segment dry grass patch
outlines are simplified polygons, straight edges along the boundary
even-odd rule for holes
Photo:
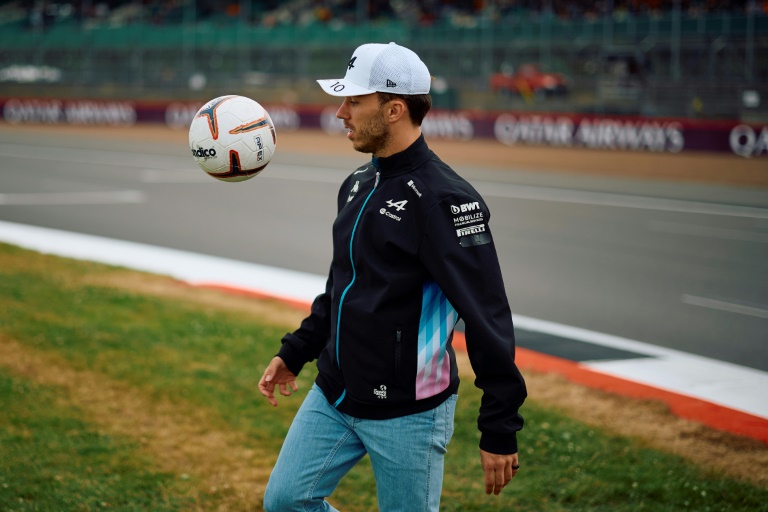
[[[109,287],[157,297],[183,300],[184,301],[221,310],[237,311],[251,315],[255,318],[271,324],[296,328],[309,310],[304,311],[297,308],[288,307],[279,300],[266,298],[256,300],[252,297],[192,285],[169,277],[139,273],[135,271],[118,269],[114,271],[85,277],[79,284]]]
[[[137,440],[157,463],[158,469],[180,475],[193,475],[205,484],[199,491],[200,495],[215,496],[218,511],[248,511],[261,510],[261,499],[275,457],[254,446],[243,433],[231,430],[214,412],[186,404],[182,401],[149,398],[136,389],[96,372],[72,369],[62,358],[53,353],[28,348],[15,341],[0,337],[0,365],[20,377],[61,389],[61,400],[64,405],[76,407],[84,412],[89,421],[106,434],[116,434]]]

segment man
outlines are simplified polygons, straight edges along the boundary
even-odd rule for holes
[[[333,257],[325,292],[317,297],[299,329],[283,337],[281,349],[265,371],[259,383],[260,392],[276,407],[275,386],[284,397],[297,390],[295,378],[305,363],[317,359],[318,376],[290,428],[267,487],[264,504],[266,511],[303,510],[335,510],[325,501],[343,477],[367,452],[373,466],[380,510],[438,511],[442,486],[444,453],[453,432],[453,418],[459,382],[452,342],[454,326],[460,317],[465,321],[467,348],[478,386],[484,392],[479,414],[480,451],[487,493],[498,494],[519,471],[516,433],[524,425],[518,411],[526,396],[525,384],[514,362],[513,323],[489,226],[489,211],[477,192],[427,148],[419,126],[432,105],[429,93],[431,77],[424,63],[409,49],[392,44],[364,44],[355,50],[343,79],[317,81],[328,94],[345,98],[337,113],[355,150],[374,155],[371,161],[355,170],[342,185],[338,197],[338,214],[333,227]]]

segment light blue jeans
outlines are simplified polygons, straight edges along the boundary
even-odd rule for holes
[[[325,500],[334,490],[344,475],[368,453],[370,458],[376,482],[379,510],[383,512],[408,511],[438,512],[442,487],[444,454],[453,433],[454,417],[457,396],[453,395],[440,406],[425,412],[387,420],[370,420],[360,419],[341,413],[328,403],[320,388],[314,384],[293,421],[267,485],[263,506],[267,512],[308,511],[335,511]]]

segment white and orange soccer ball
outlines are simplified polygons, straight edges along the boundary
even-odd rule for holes
[[[276,135],[274,125],[266,109],[257,102],[244,96],[230,95],[216,98],[206,103],[195,115],[189,128],[189,146],[194,159],[201,169],[211,176],[222,181],[237,182],[249,179],[260,173],[269,163],[275,154],[276,146]]]

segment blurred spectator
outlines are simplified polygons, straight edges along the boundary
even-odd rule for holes
[[[485,17],[499,22],[508,17],[529,17],[552,16],[568,20],[588,19],[595,20],[611,16],[620,19],[636,16],[656,15],[671,12],[678,4],[682,12],[692,17],[725,11],[768,14],[768,0],[417,0],[413,1],[391,0],[368,0],[366,9],[360,14],[358,0],[197,0],[193,2],[181,0],[17,0],[0,5],[0,20],[13,18],[9,13],[19,14],[30,28],[43,29],[53,24],[73,20],[96,24],[117,25],[137,20],[159,24],[176,24],[189,20],[202,21],[231,22],[246,17],[249,23],[272,25],[278,24],[355,23],[361,14],[370,22],[392,19],[425,25],[440,24],[471,27],[478,26],[480,19]]]

